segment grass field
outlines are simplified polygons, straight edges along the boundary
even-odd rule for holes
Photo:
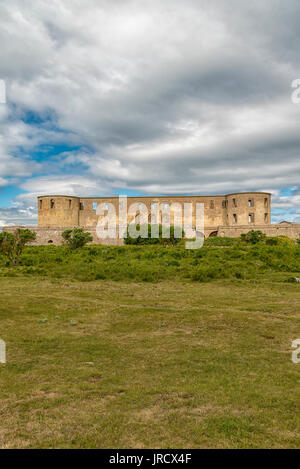
[[[221,278],[191,276],[190,272],[202,268],[196,253],[178,254],[177,248],[164,249],[179,265],[171,264],[162,256],[157,260],[152,248],[94,248],[74,255],[65,271],[60,268],[65,262],[62,248],[28,248],[20,268],[9,268],[2,259],[0,283],[0,337],[7,342],[7,365],[0,365],[0,448],[7,448],[237,448],[295,448],[300,446],[300,366],[291,362],[291,342],[300,337],[300,285],[290,282],[291,277],[299,273],[299,248],[293,246],[290,253],[280,255],[274,251],[263,262],[263,248],[234,248],[203,250],[201,255],[223,260],[223,272],[230,270],[229,263],[234,273]],[[126,264],[130,272],[134,272],[134,266],[150,275],[137,283],[135,276],[121,276]],[[151,279],[150,273],[155,271],[153,262],[161,263],[162,278]],[[105,271],[119,274],[119,279],[109,281]],[[89,273],[102,271],[105,278],[96,280]],[[243,278],[237,276],[237,262],[244,273]],[[63,260],[51,265],[52,256]],[[251,275],[247,276],[246,255]],[[231,250],[239,253],[235,261]],[[243,252],[243,271],[239,252]],[[85,269],[88,278],[82,278]]]

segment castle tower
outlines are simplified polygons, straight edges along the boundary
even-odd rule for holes
[[[230,194],[226,196],[227,206],[227,216],[226,225],[234,226],[235,225],[253,225],[267,225],[271,223],[271,194],[255,192],[250,192],[246,193],[240,193]]]
[[[40,196],[38,199],[38,227],[74,227],[79,226],[79,220],[80,198],[72,196]]]

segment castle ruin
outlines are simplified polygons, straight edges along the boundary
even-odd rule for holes
[[[182,205],[186,203],[192,204],[193,209],[193,223],[195,219],[195,207],[197,202],[204,204],[204,237],[218,236],[225,237],[239,237],[242,233],[246,233],[251,230],[260,230],[268,236],[275,236],[284,235],[294,239],[300,238],[300,224],[284,222],[280,224],[271,224],[271,194],[263,192],[246,192],[212,196],[190,196],[128,197],[128,207],[132,204],[145,204],[150,214],[153,204],[159,204],[171,207],[174,203]],[[119,206],[119,197],[80,197],[64,195],[48,195],[38,197],[38,226],[28,227],[37,233],[35,244],[39,245],[48,244],[62,244],[63,240],[61,235],[64,230],[76,227],[80,227],[92,234],[94,244],[105,244],[118,245],[123,244],[123,239],[98,239],[96,232],[96,228],[99,218],[96,212],[98,204],[112,204],[118,218]],[[12,231],[18,227],[4,227],[4,231]],[[132,222],[134,215],[128,215],[128,222]]]

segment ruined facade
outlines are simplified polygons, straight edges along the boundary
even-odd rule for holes
[[[204,211],[205,237],[218,236],[238,237],[242,233],[246,233],[252,229],[264,231],[268,236],[285,235],[295,239],[300,237],[300,224],[271,224],[271,194],[263,192],[247,192],[213,196],[180,196],[140,197],[127,197],[128,208],[133,204],[146,206],[149,214],[155,204],[160,204],[160,207],[171,207],[176,204],[183,207],[186,202],[192,204],[192,214],[193,224],[195,227],[195,208],[197,203],[204,203]],[[36,244],[62,244],[61,234],[66,228],[81,227],[90,232],[94,238],[93,243],[114,244],[123,244],[123,240],[118,238],[114,239],[99,239],[96,234],[96,226],[99,219],[97,208],[99,204],[104,204],[105,208],[110,202],[114,207],[117,219],[119,211],[119,197],[81,197],[56,195],[38,196],[38,227],[31,227],[37,234]],[[136,215],[130,214],[127,221],[132,222]],[[7,232],[12,230],[16,227],[6,227]]]

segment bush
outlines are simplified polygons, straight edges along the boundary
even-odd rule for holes
[[[147,234],[147,237],[138,236],[137,238],[134,238],[129,235],[129,225],[127,228],[127,236],[124,240],[125,244],[130,245],[158,245],[158,244],[166,246],[170,245],[174,246],[180,243],[184,235],[182,229],[178,227],[170,226],[170,234],[168,238],[163,237],[163,225],[152,225],[155,230],[155,228],[158,230],[159,236],[158,238],[152,238],[152,233],[151,224],[141,225],[138,224],[134,226],[136,230],[141,232]],[[181,231],[181,238],[174,237],[177,230]]]
[[[285,245],[283,244],[294,245],[294,240],[291,239],[291,238],[281,235],[280,236],[267,238],[266,240],[266,244],[271,246],[278,245]]]
[[[93,237],[87,232],[83,232],[85,231],[81,228],[73,228],[75,229],[70,229],[66,230],[62,233],[62,237],[63,237],[67,245],[72,249],[76,249],[80,248],[84,246],[89,242],[93,241]]]
[[[25,246],[36,239],[36,233],[31,231],[28,229],[23,229],[17,228],[13,233],[3,232],[0,233],[0,251],[4,256],[8,258],[12,265],[16,266],[19,265],[20,259]]]
[[[279,243],[278,239],[276,238],[278,237],[271,237],[266,239],[266,244],[270,246],[277,246]]]
[[[241,238],[242,241],[251,244],[257,244],[257,243],[265,240],[266,239],[266,235],[261,231],[260,230],[254,231],[256,230],[252,230],[245,234],[241,234],[240,238]]]

